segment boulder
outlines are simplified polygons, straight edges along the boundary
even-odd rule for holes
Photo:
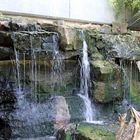
[[[106,78],[108,78],[113,72],[113,65],[107,61],[103,60],[94,60],[96,61],[91,61],[91,64],[93,72],[93,77],[98,80],[106,80]]]
[[[115,132],[116,130],[110,126],[109,125],[107,126],[91,125],[93,124],[89,125],[91,124],[81,124],[77,129],[77,134],[76,132],[75,139],[78,140],[114,140],[115,138]]]
[[[115,133],[117,129],[117,126],[109,125],[104,125],[104,126],[92,124],[81,123],[79,124],[70,124],[65,128],[62,130],[58,131],[57,137],[58,136],[59,136],[58,140],[72,140],[70,139],[79,140],[114,140],[115,138]]]
[[[122,88],[122,77],[120,68],[115,64],[112,62],[111,62],[104,60],[94,60],[96,61],[91,61],[91,65],[93,70],[92,75],[93,87],[94,87],[92,91],[93,96],[95,101],[101,103],[106,103],[111,102],[115,100],[119,100],[122,99],[123,95]]]
[[[55,100],[55,111],[56,109],[55,114],[56,114],[55,117],[55,121],[54,128],[58,130],[59,129],[63,128],[64,127],[69,123],[70,119],[70,115],[67,102],[66,102],[65,98],[61,96],[57,96],[57,98]]]

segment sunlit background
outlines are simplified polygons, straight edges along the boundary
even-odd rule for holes
[[[0,0],[0,10],[5,11],[9,11],[23,13],[27,13],[41,15],[49,16],[60,17],[76,19],[87,20],[96,22],[107,23],[112,23],[113,20],[114,22],[114,16],[113,11],[110,5],[109,4],[108,0],[33,0],[35,1],[27,0],[4,0]]]

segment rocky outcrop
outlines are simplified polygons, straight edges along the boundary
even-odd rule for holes
[[[97,102],[104,103],[110,102],[122,99],[124,94],[125,88],[127,88],[124,83],[124,71],[121,65],[121,60],[127,60],[130,64],[132,60],[137,61],[139,60],[140,49],[139,45],[140,43],[137,37],[130,35],[132,34],[127,34],[123,35],[110,33],[109,32],[105,34],[103,32],[94,30],[94,31],[89,30],[85,32],[86,36],[87,43],[89,47],[89,53],[91,60],[92,75],[92,79],[93,87],[92,94],[94,98]],[[128,76],[129,78],[127,79],[132,79]],[[134,87],[133,85],[134,89],[137,89]],[[127,94],[129,93],[127,90]],[[106,26],[105,29],[107,28]]]
[[[17,131],[12,132],[14,136],[25,137],[36,137],[44,135],[54,134],[55,130],[60,130],[61,135],[63,135],[63,139],[72,137],[78,140],[110,139],[114,139],[114,132],[110,132],[100,126],[86,124],[76,125],[65,133],[64,129],[70,121],[73,122],[78,122],[84,120],[83,114],[84,103],[78,95],[80,86],[80,59],[82,55],[81,47],[82,48],[83,39],[85,39],[88,45],[88,51],[91,69],[91,85],[89,85],[91,99],[96,102],[97,105],[106,106],[111,104],[116,105],[117,101],[121,101],[126,94],[133,93],[134,101],[139,101],[139,76],[140,46],[140,42],[139,38],[127,33],[125,29],[114,27],[107,25],[94,25],[90,24],[86,25],[79,25],[79,27],[72,27],[61,24],[59,25],[55,23],[51,24],[38,23],[37,21],[24,21],[20,19],[11,20],[5,19],[0,22],[0,53],[1,51],[0,60],[1,60],[0,67],[0,92],[0,108],[4,103],[7,107],[9,104],[13,109],[15,106],[17,112],[12,114],[16,122],[10,117],[11,121],[11,126],[18,128]],[[24,92],[25,104],[24,108],[19,104],[14,106],[17,101],[15,95],[17,87],[17,69],[19,69],[19,79],[21,87]],[[58,73],[55,73],[54,69],[59,71],[58,65],[62,67],[62,72]],[[15,63],[15,53],[20,61]],[[4,60],[12,60],[9,64]],[[61,76],[60,80],[57,76]],[[31,134],[27,134],[30,130]],[[126,62],[123,65],[122,61]],[[54,62],[56,67],[53,67]],[[10,110],[12,108],[5,108]]]
[[[104,140],[114,140],[115,138],[115,133],[118,127],[119,126],[107,125],[109,126],[105,125],[103,126],[99,125],[89,124],[83,123],[85,124],[80,123],[82,124],[73,124],[69,125],[64,129],[60,131],[59,130],[57,135],[58,137],[59,135],[58,140],[69,140],[73,139],[78,140],[99,140],[97,139]]]
[[[95,60],[97,61],[92,61],[91,63],[93,70],[93,83],[94,87],[93,92],[93,96],[96,101],[101,103],[105,103],[113,101],[118,99],[119,100],[123,97],[122,86],[121,72],[119,67],[115,64],[108,62],[110,61],[100,60]]]

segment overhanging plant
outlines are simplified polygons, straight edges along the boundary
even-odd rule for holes
[[[116,18],[119,20],[126,22],[128,20],[135,14],[140,10],[140,0],[110,0],[112,5],[114,9],[116,14]]]

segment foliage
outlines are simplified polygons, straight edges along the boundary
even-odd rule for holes
[[[140,9],[140,0],[110,0],[115,10],[116,14],[117,18],[118,17],[122,16],[123,18],[127,18],[125,17],[128,12],[130,13],[129,16],[132,16],[137,13]]]

